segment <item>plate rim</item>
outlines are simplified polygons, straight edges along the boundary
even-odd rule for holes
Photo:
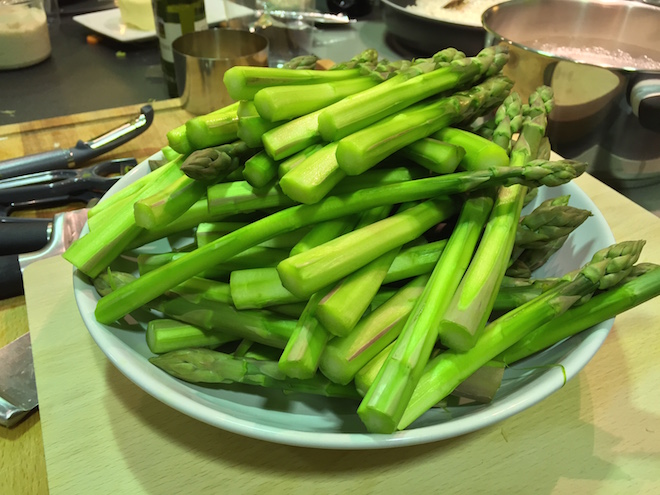
[[[518,389],[502,401],[481,407],[475,414],[470,414],[437,424],[399,431],[392,434],[315,432],[287,429],[275,426],[260,424],[235,417],[204,404],[193,401],[183,393],[190,385],[163,372],[163,380],[140,372],[144,365],[151,366],[145,358],[135,366],[131,366],[133,356],[120,346],[129,347],[113,334],[110,326],[98,324],[93,316],[93,312],[82,312],[84,304],[94,304],[98,297],[92,287],[77,274],[76,269],[72,267],[75,300],[84,323],[95,343],[114,366],[136,386],[166,405],[192,418],[227,431],[252,438],[286,445],[333,450],[364,450],[393,448],[431,443],[467,434],[493,425],[522,412],[553,394],[579,373],[591,360],[605,340],[613,325],[614,317],[580,333],[579,356],[572,352],[562,358],[558,366],[551,367]],[[563,185],[580,191],[599,224],[605,238],[604,242],[615,243],[614,237],[601,212],[584,191],[574,182]],[[163,154],[159,151],[142,162],[125,176],[126,182],[119,181],[107,192],[106,197],[128,184],[128,177],[136,179],[149,169],[149,160],[158,160]],[[479,416],[480,422],[474,421],[475,415]]]

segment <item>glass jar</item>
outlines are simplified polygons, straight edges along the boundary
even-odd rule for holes
[[[16,69],[36,64],[48,58],[51,53],[51,47],[46,13],[43,4],[43,0],[0,0],[0,69]]]

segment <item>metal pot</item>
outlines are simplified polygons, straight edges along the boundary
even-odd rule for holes
[[[394,43],[394,48],[406,55],[420,56],[427,57],[447,47],[453,47],[464,52],[467,56],[476,55],[484,46],[485,31],[482,26],[449,22],[418,14],[407,9],[410,5],[415,4],[416,0],[380,0],[382,15],[389,36]]]
[[[660,7],[632,0],[512,0],[487,9],[481,17],[486,33],[486,45],[509,44],[510,60],[504,72],[516,82],[515,89],[524,97],[541,84],[552,86],[555,94],[555,107],[550,116],[548,133],[555,150],[566,157],[582,159],[590,163],[590,172],[615,187],[623,188],[660,182]]]

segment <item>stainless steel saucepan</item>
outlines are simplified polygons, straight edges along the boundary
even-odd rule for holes
[[[551,86],[555,93],[555,108],[550,117],[548,132],[554,148],[563,155],[587,160],[591,165],[590,172],[614,186],[632,187],[660,181],[660,7],[647,3],[630,0],[512,0],[487,9],[482,16],[487,45],[502,43],[509,44],[511,58],[504,71],[516,82],[515,89],[525,96],[542,83]]]

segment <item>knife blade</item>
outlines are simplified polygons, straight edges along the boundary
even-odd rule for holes
[[[27,333],[0,349],[0,425],[7,427],[15,426],[37,407],[38,400],[32,355],[30,335]]]

